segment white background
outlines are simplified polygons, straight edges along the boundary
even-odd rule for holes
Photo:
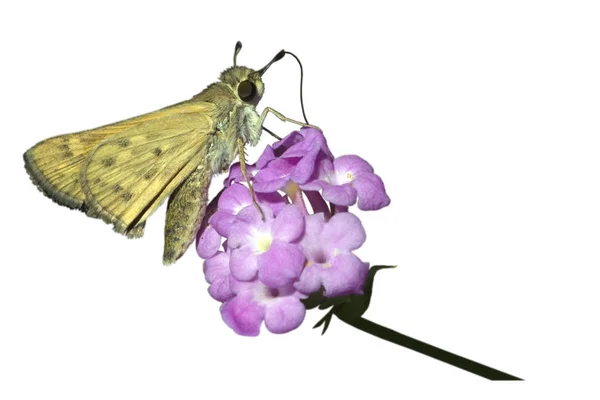
[[[0,399],[138,399],[264,398],[535,398],[543,391],[565,398],[595,398],[599,351],[598,313],[600,125],[600,15],[594,2],[553,1],[367,2],[227,2],[140,4],[37,1],[0,9],[2,144],[2,261],[0,269]],[[528,380],[523,383],[495,383],[359,332],[335,320],[325,336],[310,328],[321,316],[313,310],[299,330],[278,337],[264,330],[258,338],[237,337],[221,320],[217,303],[207,295],[200,260],[192,249],[173,267],[161,266],[164,206],[150,219],[144,239],[131,241],[113,233],[109,226],[52,203],[34,188],[23,169],[22,152],[49,136],[82,130],[147,112],[191,97],[217,78],[220,71],[231,65],[235,41],[245,43],[238,62],[259,69],[281,48],[297,53],[305,66],[305,101],[308,120],[323,128],[335,155],[357,154],[371,162],[386,184],[392,203],[387,209],[372,213],[359,212],[369,236],[359,255],[374,264],[398,264],[398,269],[381,271],[367,318],[411,336]],[[266,94],[258,109],[269,106],[300,120],[297,64],[287,56],[265,75]],[[295,128],[269,119],[268,126],[283,135]],[[272,139],[266,134],[251,159]]]

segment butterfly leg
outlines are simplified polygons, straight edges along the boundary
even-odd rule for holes
[[[282,138],[277,135],[273,132],[264,126],[262,126],[263,131],[264,130],[276,139],[278,140],[282,140]]]
[[[253,187],[248,177],[246,167],[245,154],[244,141],[238,137],[237,139],[239,160],[240,162],[240,167],[242,174],[244,178],[248,184],[251,197],[254,204],[258,210],[260,214],[263,221],[265,220],[264,214],[257,201]]]
[[[263,111],[260,117],[259,124],[258,126],[263,127],[264,120],[265,120],[269,112],[273,114],[282,121],[286,122],[290,122],[300,126],[313,128],[322,131],[320,128],[314,125],[308,124],[288,118],[279,112],[270,107],[266,107]],[[264,129],[266,130],[273,135],[268,129]],[[278,138],[278,136],[274,135],[275,136]]]

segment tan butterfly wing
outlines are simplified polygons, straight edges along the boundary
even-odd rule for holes
[[[83,162],[90,151],[106,138],[130,126],[127,122],[87,131],[54,137],[39,143],[27,151],[24,155],[26,169],[35,185],[45,194],[56,202],[69,208],[84,209],[85,196],[80,183],[80,170]]]
[[[82,166],[80,179],[88,215],[101,218],[107,222],[112,223],[117,232],[127,234],[143,224],[157,207],[193,172],[200,168],[207,168],[208,143],[214,128],[212,116],[216,106],[212,103],[200,102],[189,102],[170,108],[166,114],[137,124],[107,138],[91,151]]]
[[[24,155],[25,167],[35,185],[46,195],[59,204],[72,208],[86,210],[85,197],[80,180],[80,172],[84,162],[91,151],[107,138],[141,123],[167,117],[175,113],[184,112],[190,108],[189,104],[181,103],[166,108],[119,122],[86,131],[58,136],[43,141],[30,148]],[[201,103],[205,109],[211,104]]]

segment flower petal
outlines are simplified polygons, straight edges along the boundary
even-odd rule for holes
[[[267,145],[263,152],[259,157],[256,163],[256,166],[260,169],[264,168],[268,163],[276,158],[274,151],[274,149],[269,145]]]
[[[304,135],[299,131],[293,131],[281,140],[273,144],[274,154],[276,157],[280,157],[283,153],[296,144],[304,140]]]
[[[271,229],[272,234],[274,239],[279,239],[286,242],[291,242],[296,240],[300,237],[304,230],[304,216],[298,207],[293,205],[288,205],[282,209],[282,210],[273,222]]]
[[[356,256],[349,252],[340,254],[333,259],[330,267],[323,269],[321,275],[323,282],[323,286],[325,289],[324,295],[328,297],[334,297],[352,294],[362,294],[362,290],[369,268],[369,263],[364,263]]]
[[[236,221],[235,215],[225,211],[219,210],[213,214],[209,220],[210,225],[216,230],[216,232],[224,237],[229,237],[231,225]]]
[[[252,249],[248,246],[247,246],[232,250],[230,258],[230,267],[232,276],[237,280],[248,281],[256,277],[258,266],[257,258]]]
[[[333,157],[327,145],[326,139],[321,131],[317,129],[308,127],[302,127],[299,132],[304,138],[302,141],[299,141],[288,148],[282,155],[282,157],[297,157],[305,154],[312,149],[316,149],[323,152],[326,157],[333,159]]]
[[[278,288],[290,284],[298,278],[302,272],[305,259],[304,254],[298,245],[288,243],[275,239],[272,243],[269,249],[258,256],[258,265],[259,269],[258,276],[260,281],[265,285],[271,288]]]
[[[305,136],[305,132],[299,131],[295,131],[291,133],[280,141],[274,144],[273,146],[275,149],[275,154],[279,157],[287,158],[294,157],[302,157],[306,152],[308,147],[311,147],[312,143],[307,142]]]
[[[307,183],[311,177],[316,179],[317,158],[319,154],[319,149],[316,144],[315,147],[304,154],[297,162],[294,169],[290,173],[290,178],[295,182],[300,184]]]
[[[304,268],[300,277],[298,281],[293,285],[297,290],[303,293],[308,294],[316,292],[320,290],[322,285],[322,278],[321,274],[323,270],[322,264],[311,263]]]
[[[298,185],[302,190],[307,191],[317,191],[322,189],[323,187],[323,181],[319,179],[314,179],[316,180],[310,180],[306,183]]]
[[[308,259],[314,262],[323,262],[325,261],[320,259],[323,258],[323,254],[322,250],[323,246],[322,236],[322,232],[325,225],[325,218],[324,213],[318,213],[316,214],[305,216],[305,232],[300,243]]]
[[[237,220],[253,225],[260,225],[265,222],[270,221],[274,218],[272,209],[266,204],[260,205],[262,213],[262,216],[255,204],[251,204],[240,211],[237,215]],[[264,215],[264,221],[262,220]]]
[[[234,182],[246,183],[246,180],[243,175],[241,171],[241,166],[239,162],[237,162],[230,166],[228,177],[223,181],[224,187],[230,187]],[[258,169],[255,165],[246,165],[246,170],[249,180],[253,182],[254,175]]]
[[[204,261],[203,267],[203,271],[205,275],[205,278],[208,283],[212,283],[216,278],[228,276],[230,272],[229,267],[229,253],[219,252],[217,255]]]
[[[350,213],[345,212],[341,213],[335,214],[324,227],[322,235],[323,241],[333,248],[340,250],[354,250],[359,248],[366,241],[366,233],[359,218]]]
[[[218,204],[219,210],[228,212],[229,213],[235,215],[242,209],[252,203],[251,195],[247,187],[239,183],[235,183],[228,188],[224,190],[219,199]]]
[[[272,180],[261,182],[255,182],[253,187],[256,193],[265,193],[274,192],[283,189],[289,181],[288,176],[283,178],[276,178]]]
[[[271,208],[264,204],[260,206],[265,218],[263,222],[261,215],[255,205],[250,205],[243,209],[239,212],[229,231],[228,245],[231,249],[235,249],[252,242],[253,238],[257,231],[269,231],[271,222],[274,219]]]
[[[299,327],[305,318],[306,310],[303,304],[298,298],[291,296],[287,296],[268,303],[265,306],[265,314],[264,319],[266,328],[271,332],[279,334],[288,332]]]
[[[253,226],[252,222],[248,222],[236,219],[231,226],[229,231],[228,244],[229,248],[234,249],[238,248],[248,243],[251,239],[252,234],[253,230]]]
[[[229,277],[229,286],[234,294],[239,294],[245,292],[251,291],[255,291],[256,288],[259,283],[257,279],[250,281],[240,281],[236,279],[230,274]]]
[[[238,334],[246,336],[257,336],[260,332],[260,327],[263,320],[265,312],[264,307],[254,300],[253,292],[246,292],[240,294],[224,303],[220,309],[222,317],[226,324],[234,330]]]
[[[268,204],[276,217],[282,209],[288,204],[287,197],[282,195],[275,191],[276,192],[260,193],[256,193],[257,200],[262,208],[262,204]]]
[[[216,254],[221,244],[221,240],[222,238],[216,230],[210,224],[206,228],[198,238],[197,241],[197,252],[200,257],[204,259],[208,259]]]
[[[374,169],[369,163],[360,157],[353,155],[345,155],[337,158],[333,161],[333,165],[336,173],[341,174],[345,174],[348,172],[352,173],[353,175],[359,172],[364,172],[373,173]]]
[[[366,173],[359,173],[351,184],[356,188],[358,195],[358,208],[362,210],[378,210],[390,204],[390,199],[385,190],[384,184],[380,177],[374,174]]]
[[[276,159],[271,162],[264,168],[259,171],[256,175],[256,180],[253,188],[258,192],[270,192],[281,189],[289,179],[289,176],[295,166],[297,160],[289,159]]]
[[[232,291],[229,285],[229,276],[220,276],[213,281],[209,287],[208,291],[211,297],[220,302],[224,302],[230,299],[235,295]]]
[[[357,190],[349,183],[341,185],[333,185],[322,181],[323,192],[322,193],[324,199],[336,205],[345,206],[349,206],[355,204],[357,197]]]

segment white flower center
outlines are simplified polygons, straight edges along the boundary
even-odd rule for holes
[[[267,233],[261,233],[256,236],[256,245],[257,249],[261,252],[266,252],[270,247],[273,239],[271,235]]]
[[[335,171],[334,178],[331,183],[339,185],[341,185],[352,182],[354,179],[354,175],[349,171]]]

